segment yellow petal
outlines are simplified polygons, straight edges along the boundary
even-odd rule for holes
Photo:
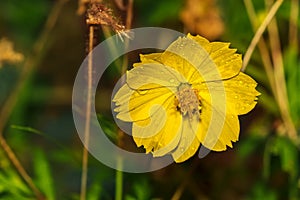
[[[154,105],[160,105],[164,106],[168,101],[172,101],[173,103],[174,108],[175,106],[175,100],[173,92],[172,92],[167,88],[162,87],[162,88],[153,89],[145,91],[145,93],[140,93],[137,91],[132,95],[129,101],[129,107],[124,109],[127,109],[130,114],[130,121],[138,121],[148,119],[150,116],[150,111],[153,110],[152,113],[155,113],[155,109]],[[153,84],[148,86],[150,87],[155,87]],[[118,117],[121,117],[121,112],[120,112]],[[128,114],[125,111],[124,114]]]
[[[226,107],[227,113],[232,114],[239,115],[246,114],[254,108],[256,104],[257,96],[260,94],[255,88],[257,84],[251,77],[241,72],[238,75],[230,79],[223,81],[223,84],[218,84],[221,82],[208,82],[204,84],[200,85],[193,86],[200,92],[200,96],[204,96],[206,95],[209,99],[209,96],[207,96],[210,92],[214,92],[225,91],[226,103]],[[208,91],[206,85],[207,85],[213,88],[213,91]]]
[[[136,137],[143,138],[147,138],[152,137],[156,135],[164,128],[167,118],[167,110],[169,106],[163,105],[165,106],[159,105],[153,105],[150,111],[148,111],[149,113],[149,118],[146,120],[142,120],[142,122],[138,121],[135,123],[134,124],[134,131],[133,136]],[[166,102],[166,104],[170,103],[171,102]]]
[[[173,87],[169,89],[176,91],[176,87],[181,83],[186,82],[188,81],[177,71],[170,67],[161,64],[155,63],[148,63],[142,65],[138,67],[136,67],[127,72],[126,82],[130,88],[137,90],[138,89],[142,89],[144,85],[152,84],[156,84],[161,86],[159,87]],[[145,89],[149,89],[151,88],[145,87]]]
[[[177,163],[182,162],[188,159],[193,156],[198,149],[200,144],[200,142],[197,137],[196,134],[199,127],[199,122],[198,118],[194,117],[193,119],[189,119],[186,115],[182,121],[183,126],[182,131],[181,138],[179,142],[178,146],[174,152],[173,151],[172,156]]]
[[[199,92],[199,96],[202,106],[200,118],[201,118],[201,124],[197,135],[202,144],[209,149],[217,151],[221,151],[226,150],[227,146],[232,147],[231,142],[237,141],[238,139],[240,129],[239,124],[238,115],[245,114],[254,108],[259,92],[255,91],[256,83],[251,77],[241,72],[236,76],[223,82],[217,81],[194,86]],[[210,126],[211,126],[216,130],[208,133]],[[212,95],[216,100],[213,105],[212,101]],[[212,111],[216,114],[212,120]]]
[[[220,118],[225,118],[224,121],[223,128],[222,126],[221,132],[215,134],[211,136],[207,135],[207,133],[209,122],[204,122],[202,123],[203,127],[200,131],[199,129],[198,135],[197,135],[203,145],[207,148],[216,151],[223,151],[227,149],[227,146],[232,148],[232,142],[234,142],[238,141],[240,128],[239,123],[238,116],[234,115],[227,114],[225,115],[219,112]]]
[[[135,143],[139,146],[144,146],[147,153],[151,151],[153,152],[153,156],[162,156],[169,153],[176,148],[181,137],[181,132],[182,128],[181,121],[181,116],[179,112],[174,108],[170,105],[166,111],[166,120],[161,128],[157,132],[157,128],[151,128],[151,123],[160,123],[158,118],[164,118],[159,116],[163,114],[159,112],[154,116],[150,122],[146,120],[138,123],[133,124],[132,132]],[[156,135],[152,135],[154,131]]]
[[[202,46],[208,51],[210,50],[210,42],[205,38],[198,35],[196,36],[194,36],[189,33],[188,35],[187,33],[187,37],[192,39],[194,40]]]
[[[199,128],[197,134],[197,136],[201,143],[207,148],[216,151],[221,151],[226,150],[227,146],[232,147],[232,141],[234,142],[238,140],[239,132],[240,128],[239,127],[239,121],[237,115],[232,114],[228,112],[227,104],[223,110],[220,105],[212,105],[211,97],[211,93],[205,93],[201,92],[201,104],[202,102],[200,120],[201,120]],[[212,116],[213,112],[215,114]],[[219,103],[222,104],[222,102]]]
[[[232,77],[239,73],[240,70],[242,66],[242,58],[240,54],[236,54],[236,49],[230,49],[229,47],[230,43],[216,42],[211,42],[211,43],[204,38],[198,35],[197,36],[193,36],[189,34],[187,37],[192,39],[198,42],[208,53],[211,59],[217,67],[219,72],[222,79],[227,79]],[[206,81],[210,81],[213,79],[206,79]]]
[[[242,59],[241,55],[236,53],[236,49],[230,49],[229,47],[230,43],[216,42],[210,42],[204,38],[198,35],[193,37],[189,33],[187,37],[179,38],[175,41],[167,48],[165,52],[161,53],[157,53],[145,55],[140,55],[141,59],[141,63],[134,64],[135,67],[140,65],[142,63],[160,63],[171,67],[182,73],[182,75],[190,81],[190,83],[198,83],[203,81],[207,81],[222,80],[230,78],[238,74],[242,66]],[[199,73],[195,73],[196,70]]]
[[[180,155],[182,156],[177,157],[177,155],[175,155],[175,153],[172,154],[173,158],[176,163],[184,162],[185,161],[194,155],[197,151],[200,145],[200,142],[198,138],[196,137],[195,137],[191,144],[190,144],[185,152]]]
[[[196,79],[199,81],[220,79],[220,76],[218,76],[217,70],[209,56],[208,52],[200,45],[192,39],[185,37],[182,38],[180,37],[169,46],[163,54],[162,54],[160,58],[163,64],[171,67],[180,72],[184,77],[190,81],[191,78]]]
[[[133,67],[137,67],[143,65],[141,64],[152,63],[158,63],[162,64],[161,60],[160,58],[162,53],[152,53],[150,54],[140,54],[140,58],[141,62],[137,63],[135,63],[134,62]]]
[[[154,63],[149,63],[133,69],[127,72],[126,83],[120,89],[116,94],[113,100],[116,104],[115,112],[118,112],[118,118],[124,121],[135,121],[144,120],[150,117],[149,112],[154,104],[163,105],[166,100],[170,99],[170,97],[173,102],[175,99],[175,94],[177,91],[177,86],[183,82],[187,82],[184,77],[175,70],[169,67],[160,64]]]
[[[257,84],[251,77],[241,72],[240,71],[239,75],[231,79],[224,81],[224,84],[226,92],[226,104],[228,107],[228,112],[232,114],[236,114],[238,115],[245,114],[249,112],[254,108],[256,104],[257,96],[260,94],[255,88]]]

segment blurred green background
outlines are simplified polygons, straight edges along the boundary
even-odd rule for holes
[[[0,121],[4,137],[38,188],[49,199],[79,199],[81,179],[82,144],[76,132],[72,116],[71,100],[73,83],[78,69],[86,55],[86,48],[88,28],[85,23],[84,15],[77,15],[78,1],[65,1],[63,5],[59,1],[41,0],[30,0],[24,1],[12,0],[0,1],[0,38],[6,38],[13,43],[15,51],[24,54],[24,61],[17,63],[3,62],[0,68],[0,109],[2,114],[11,94],[15,94],[16,103],[8,114],[8,122]],[[300,70],[299,33],[300,21],[298,15],[291,20],[292,7],[297,0],[284,1],[276,15],[279,40],[281,46],[275,57],[282,55],[283,61],[284,84],[289,100],[280,105],[277,98],[284,93],[274,93],[263,63],[264,55],[256,48],[246,71],[258,82],[258,91],[262,93],[254,110],[248,114],[240,117],[241,130],[239,141],[234,144],[234,148],[220,153],[212,152],[203,159],[193,158],[181,164],[173,164],[163,169],[151,173],[137,174],[123,173],[123,199],[129,200],[168,199],[189,199],[300,199],[299,158],[299,142],[289,134],[294,130],[299,138],[300,126]],[[202,0],[166,0],[162,1],[144,0],[136,0],[133,4],[133,28],[151,26],[164,27],[187,33],[199,34],[213,41],[223,41],[230,42],[232,48],[237,48],[239,53],[245,53],[252,39],[254,33],[243,1],[228,0],[224,1]],[[115,170],[108,168],[90,156],[88,167],[87,199],[115,199]],[[0,199],[35,199],[33,192],[19,175],[1,147],[0,152]],[[120,66],[115,65],[105,73],[98,96],[106,100],[96,105],[100,120],[112,141],[116,138],[117,131],[110,112],[110,96],[114,85],[120,76]],[[264,1],[253,1],[254,9],[257,15],[256,29],[268,12]],[[52,11],[57,5],[61,5],[56,22],[52,29],[45,28],[46,21]],[[112,8],[120,22],[126,19],[126,12],[119,10],[114,1],[102,2]],[[267,50],[273,55],[272,36],[272,31],[264,33],[263,37],[267,43]],[[100,29],[98,33],[98,43],[105,38]],[[129,63],[136,62],[139,57],[130,55]],[[132,146],[132,142],[127,137],[125,145]],[[291,26],[297,37],[290,37]],[[276,63],[273,59],[271,69],[275,69]],[[288,107],[288,112],[281,112],[284,107]],[[286,119],[291,118],[287,128]],[[273,78],[277,80],[276,71]],[[43,44],[41,48],[37,44]]]

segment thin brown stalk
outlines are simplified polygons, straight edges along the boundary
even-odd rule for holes
[[[277,0],[273,5],[265,18],[262,23],[257,30],[245,54],[243,61],[243,65],[241,71],[245,71],[253,52],[262,35],[273,18],[281,5],[283,2],[283,0]]]
[[[26,60],[24,64],[18,81],[15,88],[5,102],[0,112],[0,142],[1,146],[5,153],[5,154],[17,171],[22,178],[33,192],[38,200],[45,199],[42,194],[36,186],[31,178],[28,174],[15,154],[8,144],[3,136],[3,131],[12,112],[17,102],[19,96],[24,87],[26,81],[33,69],[37,67],[39,62],[42,58],[44,54],[46,44],[53,28],[57,21],[59,14],[67,0],[61,0],[56,3],[53,7],[48,17],[44,28],[40,36],[35,43],[33,47],[32,53]]]
[[[298,51],[298,30],[297,26],[299,18],[299,0],[291,0],[291,7],[290,16],[289,33],[289,40],[290,46],[292,46],[297,49],[295,50]]]
[[[268,50],[267,45],[263,37],[261,37],[257,45],[260,52],[261,58],[269,81],[272,92],[277,100],[277,95],[275,87],[275,82],[273,74],[272,63],[270,57],[269,51]],[[257,25],[258,19],[256,14],[251,0],[244,0],[245,7],[252,26],[253,31],[255,32],[257,29]]]
[[[86,198],[87,184],[88,164],[88,150],[90,135],[90,122],[91,108],[92,88],[92,75],[93,65],[92,61],[93,57],[92,51],[93,47],[94,29],[94,25],[90,25],[92,26],[89,26],[89,53],[88,58],[87,81],[88,87],[87,92],[86,113],[85,112],[86,117],[85,126],[84,140],[85,148],[83,148],[82,172],[81,181],[81,189],[80,198],[81,200],[85,200]]]
[[[126,13],[127,11],[126,18],[126,25],[125,23],[126,30],[130,30],[131,29],[131,25],[133,16],[133,0],[128,0],[128,3],[126,9],[127,7]],[[123,59],[121,70],[121,71],[123,75],[126,71],[128,67],[128,57],[129,56],[125,55],[124,54]],[[124,45],[126,49],[128,46],[128,38],[124,38]]]
[[[171,200],[179,200],[181,197],[185,189],[188,185],[193,174],[197,168],[199,164],[199,159],[197,158],[195,158],[192,163],[192,167],[189,171],[185,177],[184,181],[180,184],[171,198]]]
[[[114,0],[115,3],[118,8],[119,9],[123,11],[124,11],[128,8],[124,5],[124,0]]]
[[[188,183],[188,179],[182,183],[176,190],[171,199],[172,200],[180,200],[181,197]]]
[[[125,26],[127,30],[131,29],[131,27],[133,16],[133,4],[134,0],[128,0],[127,9],[126,22]]]
[[[287,95],[286,84],[284,69],[282,52],[280,43],[280,39],[278,29],[276,18],[274,18],[270,23],[268,27],[268,31],[270,40],[271,53],[274,67],[274,75],[275,85],[278,96],[278,104],[282,119],[284,123],[287,130],[288,135],[293,141],[298,142],[296,129],[293,123],[290,115],[288,97]],[[268,5],[271,3],[270,0],[265,0],[266,4]]]

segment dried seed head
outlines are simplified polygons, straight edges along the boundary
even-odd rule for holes
[[[90,6],[87,11],[87,18],[86,20],[87,24],[96,25],[110,25],[111,22],[113,17],[112,16],[112,10],[104,6],[103,4],[94,2],[96,3],[91,3]]]
[[[87,11],[87,18],[86,20],[87,24],[92,25],[106,25],[112,27],[114,31],[119,32],[119,31],[123,31],[125,30],[125,26],[118,21],[115,17],[112,10],[104,5],[105,4],[94,2],[96,3],[92,3]]]
[[[105,6],[104,4],[96,2],[92,2],[87,12],[87,16],[86,23],[89,25],[103,25],[111,27],[113,31],[117,33],[121,40],[124,41],[123,36],[132,39],[133,35],[132,34],[128,29],[127,31],[125,27],[114,15],[113,10]]]
[[[190,84],[186,83],[182,83],[178,88],[178,92],[176,93],[176,97],[178,101],[178,106],[182,114],[184,115],[188,114],[188,115],[191,120],[192,117],[196,115],[199,120],[200,118],[200,108],[201,110],[200,102],[195,92],[195,90],[193,90]]]

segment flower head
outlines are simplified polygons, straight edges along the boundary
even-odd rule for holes
[[[162,53],[155,53],[141,56],[141,63],[134,63],[134,68],[128,71],[126,75],[126,82],[115,95],[113,100],[116,105],[117,118],[132,123],[132,135],[137,146],[143,146],[147,152],[152,152],[154,156],[162,156],[166,154],[171,154],[176,162],[183,162],[195,154],[201,144],[207,148],[216,151],[226,150],[227,146],[232,147],[232,142],[238,141],[239,131],[239,124],[238,115],[245,114],[254,108],[259,92],[255,91],[256,82],[250,77],[240,71],[242,64],[241,55],[236,53],[236,49],[229,49],[229,43],[211,42],[202,37],[187,35],[176,40]]]

